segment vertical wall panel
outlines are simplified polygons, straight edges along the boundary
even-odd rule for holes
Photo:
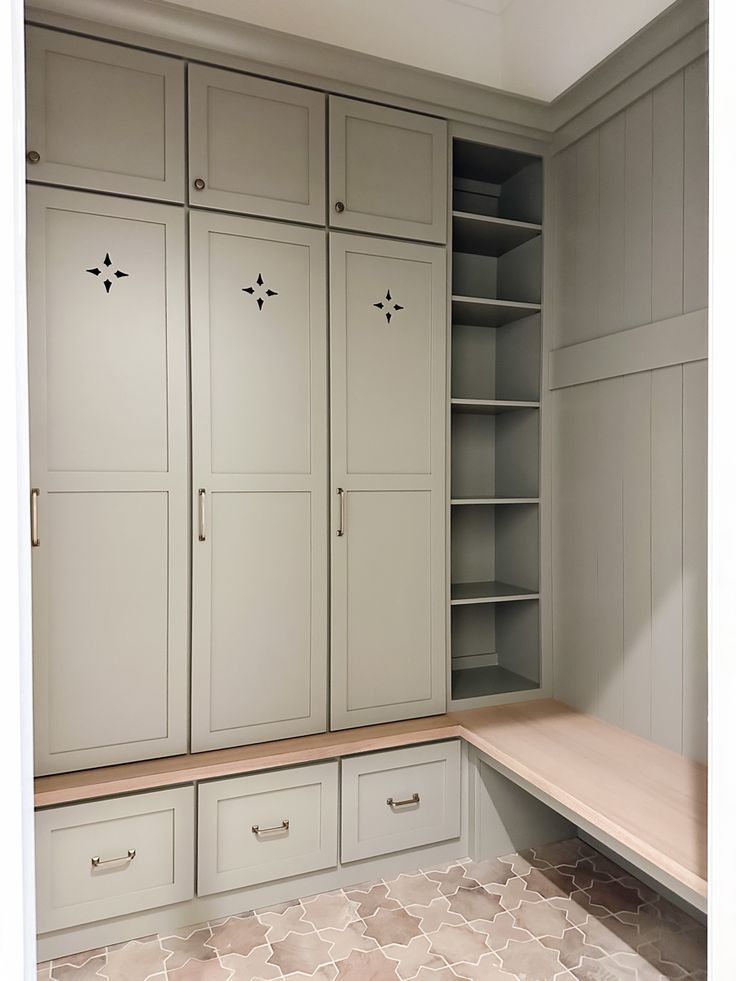
[[[683,537],[682,484],[682,367],[678,365],[656,371],[652,375],[652,719],[652,739],[679,752],[682,746],[682,595],[682,549]]]
[[[682,313],[683,291],[683,97],[684,89],[682,72],[669,79],[653,92],[653,196],[652,239],[652,319],[656,321],[677,316]]]
[[[624,200],[625,222],[625,258],[624,269],[625,315],[623,327],[630,327],[652,322],[651,296],[652,254],[652,97],[650,93],[632,105],[626,112],[625,166],[626,180]]]
[[[707,738],[707,362],[695,362],[556,390],[547,396],[551,410],[552,616],[556,697],[696,759],[705,759]],[[708,167],[707,132],[707,60],[703,56],[555,157],[556,242],[558,250],[555,348],[653,323],[707,307]]]
[[[555,688],[559,698],[582,710],[593,711],[597,695],[596,618],[595,491],[595,474],[590,465],[596,450],[596,434],[594,404],[594,386],[589,385],[561,391],[556,402],[557,416],[556,425],[559,443],[555,466],[559,468],[555,481],[562,491],[553,499],[554,623],[554,649],[564,651],[564,658],[555,659]]]
[[[651,372],[629,375],[623,379],[621,414],[625,451],[622,458],[623,504],[624,597],[623,606],[624,662],[624,705],[623,726],[646,739],[651,735],[651,654],[652,645],[651,604]]]
[[[624,443],[621,410],[624,378],[614,378],[592,386],[596,398],[597,434],[597,453],[590,463],[597,483],[595,498],[597,513],[595,524],[597,576],[596,629],[597,633],[598,673],[596,713],[603,719],[617,725],[623,724],[624,683],[623,656],[623,497],[622,460],[627,449]]]
[[[569,332],[575,321],[576,274],[577,201],[576,186],[577,164],[577,147],[572,146],[560,154],[556,159],[557,188],[556,201],[558,219],[556,223],[557,237],[556,247],[558,315],[557,322],[557,336],[554,340],[555,347],[570,343]]]
[[[702,309],[708,305],[708,125],[707,59],[703,57],[687,67],[684,74],[684,312]]]
[[[624,248],[625,232],[623,203],[625,195],[625,141],[626,125],[625,116],[622,112],[600,128],[600,219],[598,332],[601,336],[621,330],[624,320]]]
[[[707,698],[708,690],[707,667],[707,426],[708,415],[707,396],[707,361],[683,365],[683,619],[682,626],[683,648],[683,753],[702,762],[707,762]]]
[[[599,226],[599,149],[598,131],[594,132],[578,143],[577,168],[577,218],[576,241],[576,313],[568,343],[574,343],[597,336],[598,324]]]

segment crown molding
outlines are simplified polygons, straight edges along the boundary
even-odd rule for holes
[[[116,42],[339,94],[446,118],[456,124],[481,128],[521,140],[533,152],[557,152],[707,51],[708,0],[679,0],[553,102],[545,103],[345,49],[176,5],[164,0],[28,0],[25,19],[30,23]]]
[[[653,63],[660,61],[670,49],[676,46],[690,35],[696,34],[704,39],[707,47],[708,0],[678,0],[606,59],[549,104],[549,128],[556,133],[577,117]]]

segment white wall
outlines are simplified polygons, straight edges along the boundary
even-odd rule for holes
[[[672,4],[673,0],[544,0],[371,0],[365,3],[350,0],[172,0],[179,5],[215,13],[274,30],[289,33],[537,99],[551,101]]]
[[[562,700],[703,762],[707,753],[707,478],[707,367],[706,356],[707,260],[707,63],[702,56],[554,158],[556,272],[552,346],[587,368],[610,336],[617,334],[630,363],[611,377],[591,382],[586,370],[549,396],[552,436],[552,574],[555,693]],[[650,324],[663,323],[660,336],[652,344]]]

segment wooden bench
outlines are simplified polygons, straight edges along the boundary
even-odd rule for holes
[[[121,765],[38,778],[35,783],[36,808],[154,789],[256,771],[457,737],[471,744],[488,764],[702,911],[707,898],[707,768],[643,739],[552,700],[536,700],[409,721],[315,735],[255,745]]]

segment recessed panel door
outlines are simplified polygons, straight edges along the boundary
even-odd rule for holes
[[[249,219],[195,212],[191,217],[193,484],[194,499],[192,749],[199,750],[286,737],[324,730],[326,721],[327,624],[327,465],[325,232]]]
[[[444,598],[445,594],[445,251],[441,248],[333,233],[331,246],[332,578],[332,728],[343,728],[427,715],[445,708]]]
[[[173,201],[184,200],[184,66],[181,61],[121,46],[29,26],[27,33],[27,179],[94,190]]]
[[[189,141],[190,179],[189,198],[191,205],[315,224],[324,224],[325,204],[325,97],[322,93],[237,73],[192,64],[189,68]]]
[[[28,274],[32,514],[33,612],[36,760],[39,772],[48,773],[184,752],[187,748],[187,518],[186,331],[183,287],[184,217],[176,208],[52,189],[30,188]]]
[[[447,125],[445,121],[418,114],[337,97],[330,97],[330,196],[328,212],[332,227],[441,243],[447,240]]]

